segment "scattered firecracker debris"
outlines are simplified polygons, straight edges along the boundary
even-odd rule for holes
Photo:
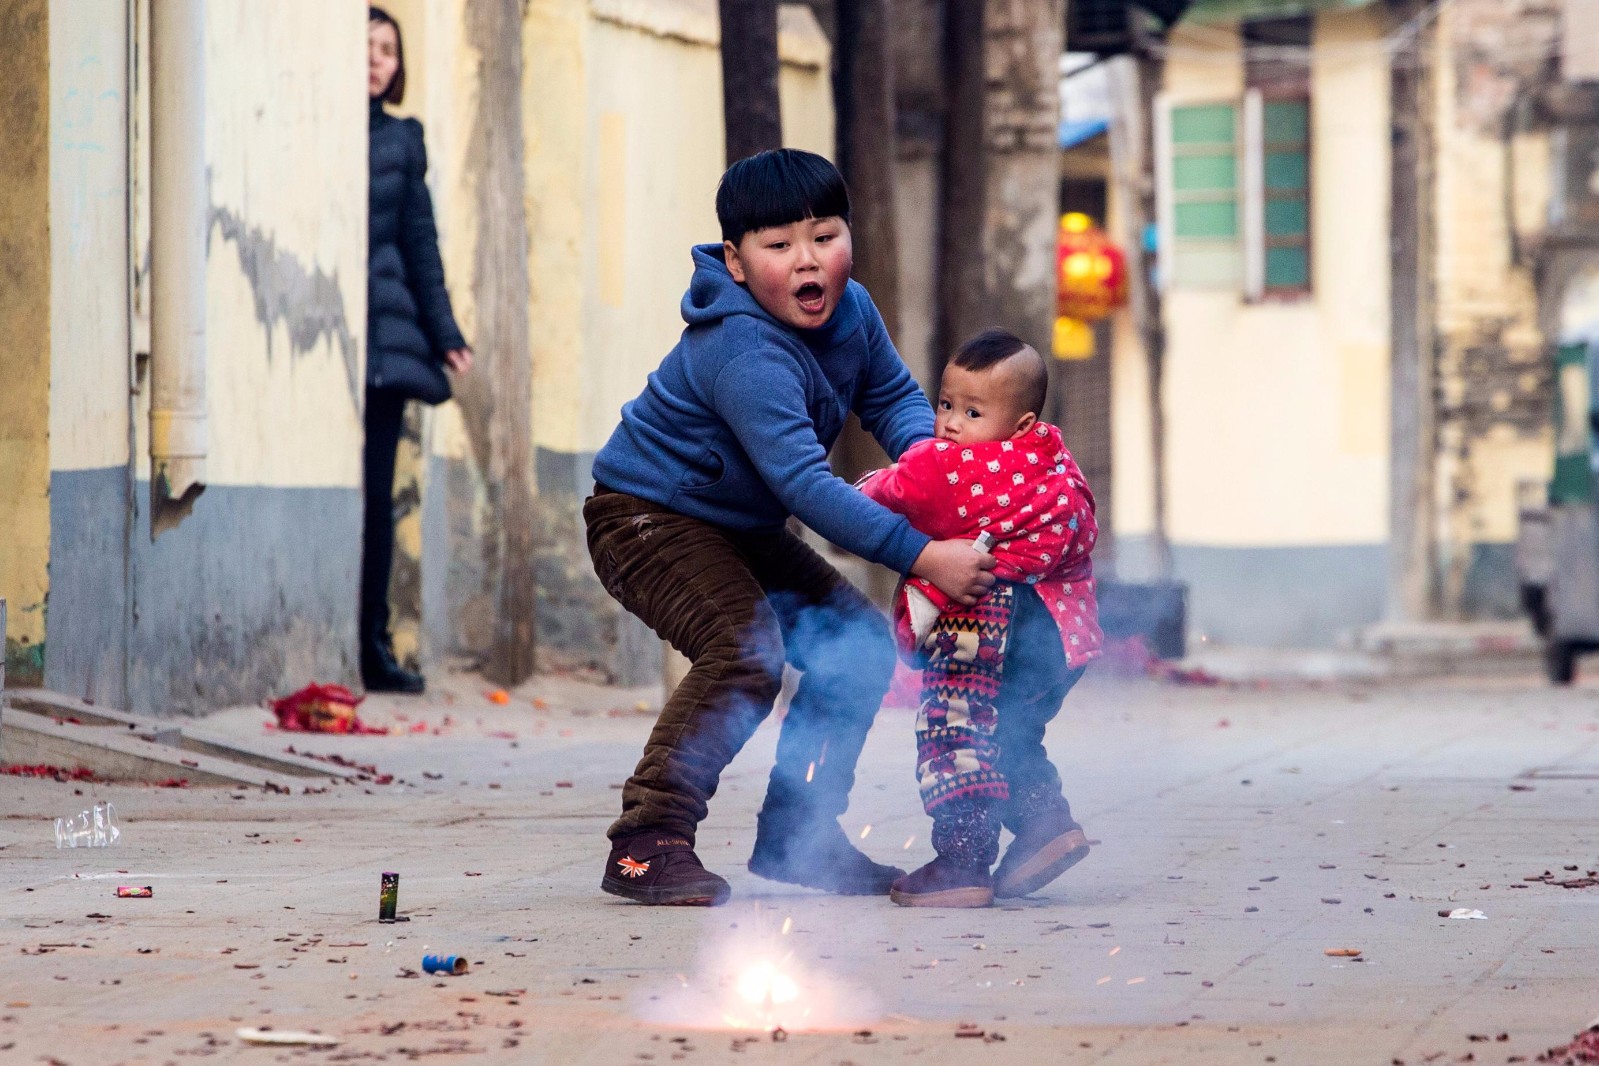
[[[277,728],[285,731],[345,734],[386,734],[388,730],[366,725],[357,716],[356,709],[364,698],[356,696],[343,686],[312,683],[286,697],[268,702],[268,706],[277,718]]]
[[[544,697],[534,697],[531,701],[533,707],[538,710],[545,710],[549,709],[549,703]]]
[[[497,689],[486,693],[485,695],[489,702],[502,706],[507,705],[510,701],[510,695],[505,689]]]
[[[11,764],[0,767],[0,774],[32,778],[50,778],[60,782],[92,782],[96,780],[91,769],[83,767],[68,768],[46,764]]]
[[[356,771],[360,780],[368,780],[379,785],[393,783],[394,775],[381,773],[374,764],[361,763],[336,753],[324,754],[298,750],[291,745],[284,749],[286,753],[313,760],[327,763]]]
[[[1588,1066],[1599,1063],[1599,1024],[1595,1024],[1576,1036],[1569,1044],[1549,1049],[1538,1057],[1537,1061],[1558,1064],[1562,1066]]]
[[[1357,948],[1329,948],[1324,951],[1325,956],[1334,957],[1355,958],[1362,955],[1362,950]]]
[[[555,787],[560,788],[574,788],[573,782],[563,780],[555,782]]]
[[[156,787],[167,788],[186,788],[190,785],[187,778],[169,778],[156,784]]]
[[[959,1039],[980,1039],[986,1036],[985,1030],[973,1023],[958,1023],[954,1036]]]
[[[1541,875],[1524,877],[1523,881],[1542,883],[1569,889],[1579,889],[1599,886],[1599,870],[1586,870],[1584,876],[1564,877],[1546,869]],[[1579,873],[1579,866],[1566,866],[1562,869],[1567,873]]]

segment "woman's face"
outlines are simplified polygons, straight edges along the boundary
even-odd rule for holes
[[[386,22],[375,20],[369,22],[369,97],[376,98],[386,93],[398,69],[398,37],[394,26]]]

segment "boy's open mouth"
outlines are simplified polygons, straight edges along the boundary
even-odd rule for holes
[[[795,297],[802,310],[808,313],[817,313],[823,310],[825,306],[825,290],[821,284],[814,281],[803,283],[795,292]]]

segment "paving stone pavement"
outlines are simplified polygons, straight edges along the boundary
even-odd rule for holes
[[[475,677],[452,675],[423,700],[372,700],[363,715],[419,734],[340,738],[278,735],[273,742],[370,764],[393,779],[289,795],[0,779],[0,1062],[106,1063],[411,1061],[435,1056],[522,1063],[1182,1063],[1381,1064],[1530,1062],[1599,1015],[1599,890],[1524,880],[1548,871],[1568,880],[1599,867],[1599,690],[1546,690],[1530,680],[1212,689],[1091,678],[1073,694],[1049,741],[1095,851],[1039,896],[981,912],[897,909],[883,899],[839,898],[762,881],[743,870],[776,731],[770,722],[729,770],[699,838],[705,863],[733,881],[734,902],[714,910],[640,908],[597,891],[618,786],[636,759],[660,695],[540,677],[496,706]],[[874,728],[845,827],[876,857],[912,866],[931,857],[912,779],[911,714],[891,709]],[[99,798],[116,803],[125,835],[114,850],[55,850],[49,821]],[[235,1032],[244,1026],[318,1030],[342,1041],[328,1049],[246,1047]],[[738,993],[764,959],[795,980],[795,1002],[750,1006]],[[379,874],[399,871],[401,925],[376,922]],[[207,723],[238,736],[261,737],[267,713],[236,708]],[[419,973],[424,953],[465,955],[472,970],[448,980]],[[784,1022],[786,1041],[729,1023]],[[152,899],[115,899],[115,885],[153,886]],[[1454,908],[1481,909],[1487,920],[1440,918]]]

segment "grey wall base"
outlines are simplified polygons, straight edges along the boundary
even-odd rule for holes
[[[351,683],[356,679],[355,638],[362,504],[360,489],[208,486],[185,521],[152,543],[148,523],[148,483],[136,484],[131,502],[124,467],[53,473],[51,484],[51,554],[45,682],[50,689],[147,714],[190,714],[287,693],[311,681]]]
[[[1386,547],[1381,545],[1274,548],[1223,548],[1178,544],[1173,546],[1174,579],[1189,585],[1189,632],[1229,645],[1273,647],[1331,647],[1344,632],[1380,620],[1386,604]],[[1122,535],[1116,539],[1116,575],[1124,580],[1139,581],[1154,578],[1148,538]]]

